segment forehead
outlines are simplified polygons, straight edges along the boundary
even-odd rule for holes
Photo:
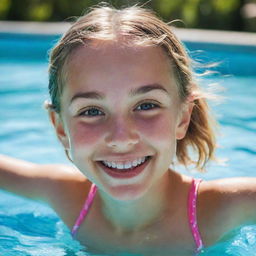
[[[71,85],[78,87],[81,91],[82,87],[95,87],[104,84],[105,88],[109,85],[118,84],[123,88],[127,85],[131,86],[132,85],[136,86],[144,84],[156,83],[173,84],[174,80],[169,59],[161,47],[157,46],[129,46],[121,44],[117,42],[110,42],[94,45],[88,45],[82,46],[75,50],[69,57],[66,67],[66,78],[67,86]]]

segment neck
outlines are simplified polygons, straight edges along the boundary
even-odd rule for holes
[[[165,175],[160,178],[158,182],[151,187],[144,195],[139,198],[135,200],[123,201],[114,200],[105,194],[99,191],[102,203],[102,212],[104,216],[117,233],[134,232],[141,230],[161,220],[165,215],[171,203],[172,199],[172,187],[170,175],[170,170]]]

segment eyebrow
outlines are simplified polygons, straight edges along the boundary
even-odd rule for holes
[[[169,94],[168,92],[162,85],[155,83],[156,84],[151,84],[142,86],[138,88],[131,90],[129,94],[130,96],[134,96],[143,94],[149,92],[153,90],[160,90],[168,94]]]
[[[104,95],[98,92],[94,91],[89,91],[91,92],[79,92],[75,94],[72,98],[70,102],[71,103],[75,100],[79,98],[95,99],[100,99],[98,100],[104,99]]]
[[[149,92],[153,90],[160,90],[168,94],[169,95],[168,91],[161,85],[157,83],[153,83],[155,84],[144,85],[135,89],[133,89],[129,92],[129,96],[134,96],[144,94]],[[76,93],[72,98],[71,97],[70,104],[75,100],[79,98],[92,99],[103,100],[105,97],[105,95],[99,92],[95,91],[91,91],[87,92],[80,92]]]

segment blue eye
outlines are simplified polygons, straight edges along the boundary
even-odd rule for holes
[[[150,110],[156,108],[160,107],[159,106],[159,105],[149,102],[147,102],[140,104],[137,108],[137,110],[143,110],[145,111]]]
[[[104,113],[98,109],[96,108],[90,108],[88,109],[87,109],[83,111],[80,113],[79,112],[79,116],[84,116],[91,117],[100,116],[104,115]]]

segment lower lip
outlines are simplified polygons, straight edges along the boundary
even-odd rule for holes
[[[120,171],[118,171],[118,169],[109,168],[105,166],[102,162],[99,162],[100,165],[103,170],[110,176],[115,178],[119,178],[123,179],[128,178],[132,178],[140,174],[148,164],[151,159],[151,157],[148,159],[142,164],[130,170]]]

